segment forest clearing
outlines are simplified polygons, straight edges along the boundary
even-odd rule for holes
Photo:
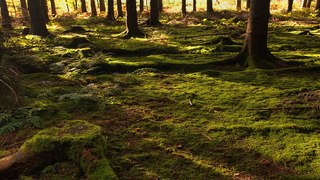
[[[320,1],[307,0],[304,8],[300,7],[303,1],[255,0],[232,1],[228,0],[212,1],[166,1],[159,0],[141,1],[129,0],[125,1],[101,0],[96,1],[28,0],[0,0],[2,24],[0,39],[0,179],[172,179],[320,179]]]

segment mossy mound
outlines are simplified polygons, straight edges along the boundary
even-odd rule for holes
[[[56,166],[60,166],[62,162],[78,165],[80,170],[78,172],[77,167],[70,168],[71,172],[65,172],[66,176],[70,177],[81,178],[85,177],[89,179],[118,179],[113,171],[104,155],[105,153],[104,145],[105,143],[103,138],[101,135],[101,129],[100,127],[82,120],[73,120],[71,121],[67,121],[60,127],[54,127],[45,129],[40,131],[30,139],[25,142],[17,153],[23,160],[19,159],[15,159],[13,164],[14,170],[10,167],[2,172],[6,175],[13,172],[20,175],[39,174],[34,172],[41,172],[40,178],[43,177],[47,177],[49,172],[49,176],[60,176],[61,172],[57,171],[58,174],[55,174],[55,171],[50,170],[50,167]],[[29,164],[30,160],[35,161],[31,164],[37,164],[32,167],[20,168],[25,166],[24,163]],[[17,172],[18,170],[22,172]]]

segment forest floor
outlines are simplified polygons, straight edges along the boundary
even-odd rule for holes
[[[285,60],[305,62],[306,67],[291,68],[272,70],[242,69],[237,66],[210,66],[206,63],[219,61],[237,54],[241,49],[245,31],[246,13],[228,12],[224,11],[208,15],[194,13],[183,19],[173,15],[162,15],[163,26],[157,27],[142,26],[141,29],[147,34],[147,38],[121,39],[117,35],[126,29],[122,19],[118,22],[106,23],[103,18],[75,19],[65,17],[55,19],[48,27],[55,37],[42,39],[35,36],[18,36],[19,29],[7,39],[6,46],[12,53],[2,57],[10,61],[17,61],[22,71],[22,107],[15,108],[0,114],[1,123],[0,152],[1,157],[14,152],[29,138],[41,129],[57,125],[65,121],[81,119],[101,126],[106,140],[106,156],[119,179],[228,179],[291,178],[320,179],[320,35],[319,18],[307,18],[300,14],[290,16],[274,15],[269,26],[269,48],[273,54]],[[48,173],[56,177],[65,177],[77,179],[82,175],[67,170],[61,171],[57,168],[30,174],[20,174],[26,177],[47,177]],[[86,32],[63,32],[76,25],[85,28]],[[82,42],[81,37],[86,38],[90,42]]]

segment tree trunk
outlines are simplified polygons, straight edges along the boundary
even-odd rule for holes
[[[123,17],[122,5],[122,1],[121,0],[117,0],[117,6],[118,18],[121,17]]]
[[[43,4],[43,0],[29,0],[28,3],[30,17],[31,23],[30,33],[34,35],[38,35],[44,37],[46,37],[50,35],[49,31],[47,30],[45,18],[43,12],[44,12],[41,8],[43,7],[42,2]]]
[[[55,0],[50,0],[51,6],[51,12],[53,17],[55,17],[57,15],[55,3]]]
[[[246,0],[246,9],[250,9],[250,0]]]
[[[100,2],[100,12],[105,12],[106,10],[105,1],[103,0],[98,1]]]
[[[307,0],[307,2],[306,7],[310,9],[312,1],[313,0]]]
[[[306,8],[307,4],[307,0],[303,0],[302,2],[302,6],[300,7],[305,8]]]
[[[107,20],[110,21],[115,21],[114,12],[114,0],[108,0],[108,9]]]
[[[126,3],[126,12],[127,10],[126,17],[126,34],[124,37],[124,38],[139,37],[143,37],[145,36],[143,32],[138,28],[137,17],[136,4],[136,0],[127,0]]]
[[[77,11],[78,9],[78,0],[74,0],[74,10]]]
[[[315,11],[319,11],[320,11],[320,0],[317,0],[316,2]],[[320,12],[318,12],[318,13],[319,13]]]
[[[236,7],[237,11],[240,11],[241,9],[241,0],[236,0]]]
[[[144,9],[144,0],[140,0],[139,3],[139,12],[142,13]]]
[[[193,12],[196,12],[197,11],[196,4],[197,1],[195,0],[193,0]]]
[[[212,0],[207,0],[207,11],[208,13],[212,13],[213,11],[213,5]]]
[[[97,16],[97,12],[96,7],[95,0],[90,0],[91,10],[91,17],[96,17]]]
[[[150,0],[150,16],[147,22],[148,25],[155,26],[161,25],[160,21],[159,20],[159,0]]]
[[[43,16],[46,23],[48,23],[50,21],[48,13],[48,7],[47,0],[42,0],[41,3],[41,8],[43,12]]]
[[[22,18],[24,22],[28,22],[29,20],[28,8],[27,7],[26,0],[20,0],[20,2],[22,13]]]
[[[293,1],[295,0],[288,0],[288,2],[287,13],[293,12],[292,11],[293,5]]]
[[[6,1],[7,0],[2,0],[0,1],[1,5],[0,3],[1,9],[1,14],[2,20],[1,24],[2,28],[9,29],[13,29],[12,25],[11,24],[12,19],[11,18],[9,14],[8,7]]]
[[[185,16],[187,12],[186,9],[186,0],[182,0],[182,14]]]
[[[163,10],[163,0],[159,0],[158,2],[159,2],[158,6],[159,4],[159,9],[158,7],[160,14]]]
[[[287,66],[285,62],[277,58],[271,54],[267,47],[268,24],[270,15],[269,9],[270,7],[270,0],[251,0],[250,10],[248,22],[246,32],[246,36],[243,48],[241,52],[235,58],[240,61],[240,64],[246,67],[257,68],[269,68],[282,67]]]
[[[81,12],[83,13],[87,12],[86,4],[86,0],[81,0]]]

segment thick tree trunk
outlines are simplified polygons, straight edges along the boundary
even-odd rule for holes
[[[312,1],[313,0],[307,0],[307,2],[306,7],[310,9]]]
[[[250,9],[250,0],[246,0],[246,9]]]
[[[307,0],[303,0],[302,3],[301,7],[304,8],[306,8],[307,4]]]
[[[118,18],[121,17],[123,17],[122,2],[121,0],[117,0],[117,6]]]
[[[53,17],[55,17],[57,15],[55,3],[55,0],[50,0],[51,6],[51,12]]]
[[[81,12],[83,13],[87,12],[86,4],[86,0],[81,0]]]
[[[207,0],[207,11],[208,13],[212,13],[213,11],[213,5],[212,0]]]
[[[100,5],[100,12],[105,12],[106,10],[105,1],[103,0],[101,0],[99,1]]]
[[[29,0],[28,3],[30,17],[31,23],[30,33],[34,35],[38,35],[44,37],[46,37],[50,35],[49,31],[47,30],[45,18],[43,12],[44,12],[41,8],[43,7],[42,2],[44,0]]]
[[[43,8],[41,8],[43,12],[43,16],[45,20],[46,24],[47,23],[50,21],[48,13],[48,7],[47,0],[42,0],[41,3],[41,7]]]
[[[315,11],[320,11],[320,0],[317,0],[316,2]]]
[[[9,29],[13,29],[13,28],[11,24],[12,19],[11,18],[9,14],[8,7],[6,1],[7,0],[2,0],[0,1],[1,5],[0,3],[1,10],[1,14],[2,20],[1,24],[2,28]]]
[[[127,10],[126,17],[126,34],[124,37],[124,38],[139,37],[143,37],[145,36],[143,32],[138,28],[137,16],[136,5],[136,0],[126,0],[126,12]]]
[[[182,0],[182,8],[181,6],[182,10],[182,14],[185,16],[187,12],[186,9],[186,0]]]
[[[159,1],[157,0],[150,0],[150,16],[147,22],[148,25],[155,26],[161,25],[160,21],[159,20]]]
[[[236,0],[236,7],[237,11],[240,11],[241,9],[241,0]]]
[[[90,0],[91,10],[91,17],[96,17],[97,16],[97,12],[96,7],[95,0]]]
[[[110,21],[115,21],[114,12],[114,0],[108,0],[108,9],[107,20]]]
[[[144,10],[144,0],[140,0],[139,3],[139,11],[141,14]]]
[[[163,10],[163,0],[159,0],[158,2],[159,2],[158,6],[159,4],[159,9],[158,7],[160,14]]]
[[[293,1],[295,0],[288,0],[288,2],[287,13],[293,12],[292,11],[293,5]]]
[[[193,0],[193,12],[196,12],[197,11],[196,4],[197,1],[195,0]]]
[[[22,17],[24,22],[28,22],[29,20],[28,8],[27,7],[26,0],[20,0],[20,2],[22,13]]]
[[[267,47],[268,24],[270,15],[269,9],[270,7],[270,0],[251,0],[250,10],[248,22],[247,26],[245,42],[242,51],[235,58],[240,61],[240,64],[246,67],[257,68],[269,68],[282,67],[287,66],[285,62],[277,58],[271,54]]]

